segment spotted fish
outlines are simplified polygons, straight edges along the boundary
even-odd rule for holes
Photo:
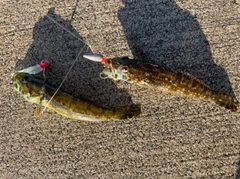
[[[204,83],[195,77],[187,73],[183,72],[178,72],[167,70],[159,66],[148,63],[143,63],[133,59],[129,59],[128,57],[124,57],[120,58],[105,58],[101,62],[105,67],[100,76],[103,78],[110,78],[116,80],[122,80],[140,85],[146,86],[171,94],[190,97],[196,99],[200,99],[204,100],[211,101],[233,112],[237,112],[238,110],[239,104],[238,100],[234,97],[216,92]]]

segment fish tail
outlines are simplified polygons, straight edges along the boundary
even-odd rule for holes
[[[118,111],[118,113],[122,114],[121,115],[120,119],[125,119],[129,118],[138,117],[141,113],[141,104],[133,104],[133,105],[125,107],[120,108]]]
[[[228,95],[220,94],[216,92],[213,91],[212,94],[212,98],[211,96],[212,101],[213,101],[220,106],[224,107],[229,110],[233,112],[238,112],[238,108],[240,104],[235,97],[232,97]]]
[[[180,72],[175,75],[176,84],[181,87],[181,89],[182,93],[188,96],[189,96],[190,93],[192,97],[198,99],[203,99],[212,101],[221,106],[233,112],[237,112],[240,103],[238,101],[235,97],[231,97],[231,96],[219,93],[210,89],[211,88],[198,79],[191,75],[187,73],[183,72]]]

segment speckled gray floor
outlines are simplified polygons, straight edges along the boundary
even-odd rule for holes
[[[240,127],[239,112],[234,114],[212,103],[163,94],[150,89],[131,84],[100,79],[99,74],[102,69],[101,65],[86,60],[81,57],[83,53],[92,50],[109,57],[124,56],[139,58],[136,48],[137,44],[142,48],[147,57],[148,61],[173,70],[181,70],[192,74],[202,80],[214,89],[235,96],[240,100],[240,13],[240,0],[231,1],[161,0],[123,0],[93,1],[89,0],[81,1],[55,1],[43,0],[32,2],[20,0],[11,1],[3,0],[0,4],[0,110],[0,161],[0,178],[240,178]],[[62,88],[74,96],[87,98],[104,107],[115,108],[132,103],[142,103],[142,114],[139,118],[113,122],[94,123],[70,120],[48,110],[39,118],[34,117],[36,105],[29,103],[16,93],[10,83],[12,72],[33,65],[43,59],[50,60],[51,68],[46,73],[48,81],[56,85],[60,84],[81,49],[83,50]],[[54,23],[53,18],[58,24]],[[70,32],[65,31],[63,27]]]

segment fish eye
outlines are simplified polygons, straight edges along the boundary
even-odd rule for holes
[[[26,78],[22,78],[21,81],[22,83],[26,84],[27,83],[27,79]]]

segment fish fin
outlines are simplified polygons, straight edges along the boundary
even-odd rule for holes
[[[214,102],[220,106],[224,107],[232,112],[238,112],[238,108],[240,105],[240,104],[235,97],[233,97],[226,95],[215,92],[213,92],[212,99]]]
[[[36,117],[40,117],[42,105],[42,104],[41,100],[37,107],[36,112]]]
[[[202,81],[190,74],[186,72],[180,71],[181,74],[182,72],[182,74],[187,76],[193,79],[203,85],[209,89],[210,89],[210,87]]]
[[[141,104],[133,104],[133,105],[126,107],[124,107],[120,108],[121,113],[123,114],[121,119],[125,119],[129,118],[138,117],[141,113]]]

